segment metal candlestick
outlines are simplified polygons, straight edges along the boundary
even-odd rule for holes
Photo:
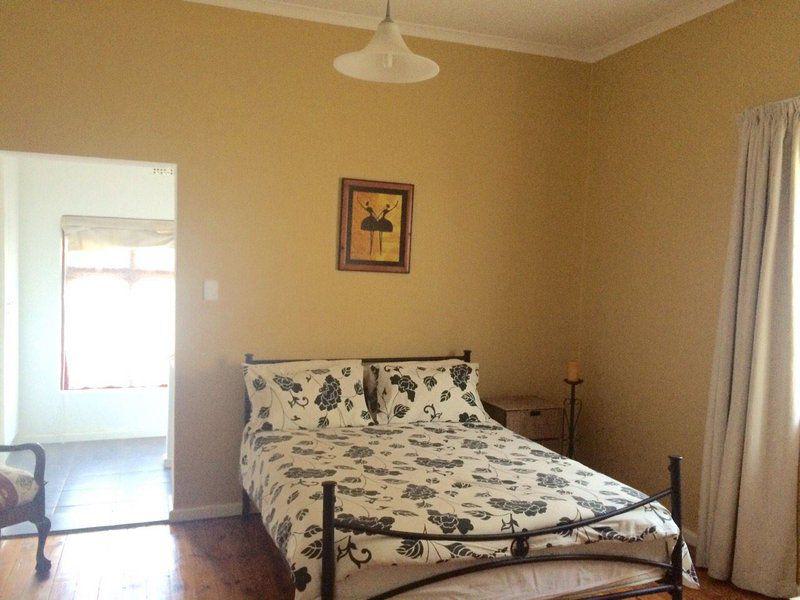
[[[569,399],[565,399],[565,405],[569,403],[568,420],[568,450],[567,454],[569,458],[574,458],[575,446],[575,436],[577,421],[581,411],[582,406],[581,401],[576,399],[576,387],[584,382],[582,379],[575,380],[563,379],[570,386],[571,390]]]

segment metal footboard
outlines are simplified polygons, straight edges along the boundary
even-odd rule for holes
[[[655,585],[594,596],[595,600],[613,600],[669,592],[674,600],[682,600],[683,594],[681,512],[681,456],[669,456],[670,487],[651,496],[626,506],[576,522],[529,531],[510,533],[460,535],[399,531],[337,519],[335,515],[336,491],[336,481],[323,481],[322,557],[321,600],[335,600],[336,558],[335,533],[337,529],[412,540],[427,540],[461,542],[500,541],[513,540],[511,544],[511,556],[458,568],[402,585],[373,596],[371,600],[379,600],[391,597],[441,581],[476,572],[523,564],[569,561],[592,561],[628,563],[656,567],[664,570],[665,577]],[[546,535],[564,533],[600,522],[637,509],[667,497],[671,498],[671,515],[679,530],[679,536],[671,555],[669,563],[619,555],[578,553],[551,555],[528,556],[530,538]]]

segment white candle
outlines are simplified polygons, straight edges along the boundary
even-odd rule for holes
[[[580,378],[580,363],[577,361],[568,361],[566,367],[566,379],[569,381],[578,381]]]

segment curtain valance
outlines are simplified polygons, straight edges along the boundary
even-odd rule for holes
[[[110,247],[127,247],[131,248],[160,246],[175,247],[175,221],[169,220],[80,216],[65,215],[60,221],[68,249],[73,250],[98,250]]]

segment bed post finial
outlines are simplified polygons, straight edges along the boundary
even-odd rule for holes
[[[670,484],[671,510],[672,518],[679,530],[678,537],[674,548],[671,555],[671,563],[670,582],[674,587],[671,593],[672,600],[682,600],[683,596],[683,585],[682,581],[683,575],[682,569],[683,555],[683,548],[684,542],[682,532],[681,497],[681,467],[682,457],[677,455],[671,455],[669,468],[671,485]]]
[[[323,481],[322,534],[322,551],[321,600],[333,600],[335,593],[335,529],[334,525],[335,507],[335,497],[336,481]]]

